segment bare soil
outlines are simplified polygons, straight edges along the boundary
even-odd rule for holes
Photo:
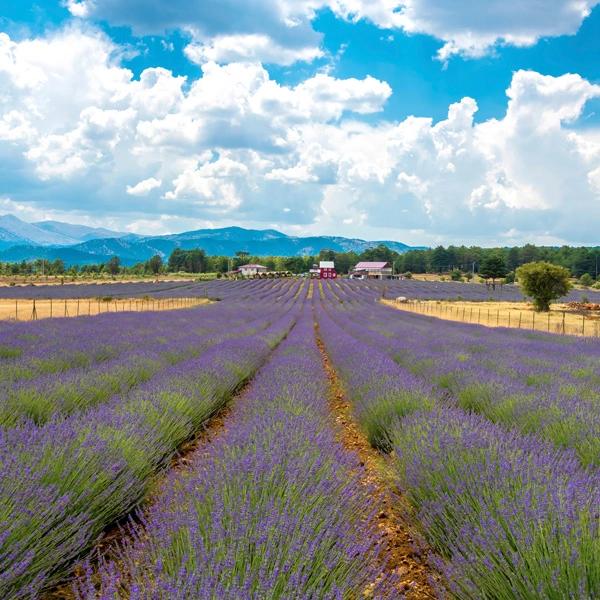
[[[386,474],[387,466],[384,457],[370,445],[353,418],[350,404],[346,397],[341,383],[329,359],[317,329],[317,341],[330,384],[329,402],[334,422],[340,441],[347,450],[357,455],[359,459],[360,471],[359,475],[362,483],[376,490],[372,498],[376,516],[373,526],[381,530],[385,546],[380,555],[386,570],[399,578],[399,593],[405,595],[408,600],[432,599],[438,597],[430,583],[433,579],[439,582],[440,578],[427,563],[427,552],[420,548],[412,534],[411,529],[404,516],[407,512],[405,501],[400,491],[394,487],[390,477]]]

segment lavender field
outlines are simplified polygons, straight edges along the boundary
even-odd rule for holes
[[[422,598],[591,600],[600,597],[600,341],[451,322],[388,308],[379,302],[383,295],[435,294],[446,284],[403,281],[386,284],[345,280],[329,282],[288,279],[172,284],[114,284],[113,295],[207,296],[220,301],[197,307],[163,312],[121,313],[0,325],[0,599],[287,599]],[[20,288],[36,294],[72,294],[67,286]]]

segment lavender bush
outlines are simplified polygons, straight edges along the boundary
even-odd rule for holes
[[[368,523],[369,490],[356,480],[356,460],[337,443],[329,423],[326,401],[327,383],[314,338],[312,319],[304,317],[258,375],[236,409],[226,430],[207,450],[194,458],[191,472],[172,476],[162,497],[144,521],[144,528],[125,549],[117,564],[105,564],[100,573],[101,589],[98,593],[92,573],[76,587],[78,598],[120,598],[122,594],[132,599],[217,598],[271,599],[360,597],[368,588],[373,596],[397,598],[377,558],[377,546],[381,539]]]

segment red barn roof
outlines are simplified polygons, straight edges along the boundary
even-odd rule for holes
[[[383,269],[389,266],[389,262],[359,262],[354,268],[354,270],[362,270],[379,269]]]

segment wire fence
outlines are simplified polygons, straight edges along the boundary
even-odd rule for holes
[[[561,310],[555,310],[545,313],[541,313],[530,310],[511,307],[486,307],[484,302],[480,305],[434,301],[392,300],[383,300],[383,302],[399,309],[453,321],[477,324],[492,327],[507,327],[566,335],[600,337],[600,318],[596,315],[587,315]]]
[[[204,298],[133,298],[127,299],[98,298],[94,299],[28,299],[0,300],[0,320],[32,321],[47,318],[63,318],[68,317],[91,316],[108,313],[175,310],[205,304],[209,301]]]

